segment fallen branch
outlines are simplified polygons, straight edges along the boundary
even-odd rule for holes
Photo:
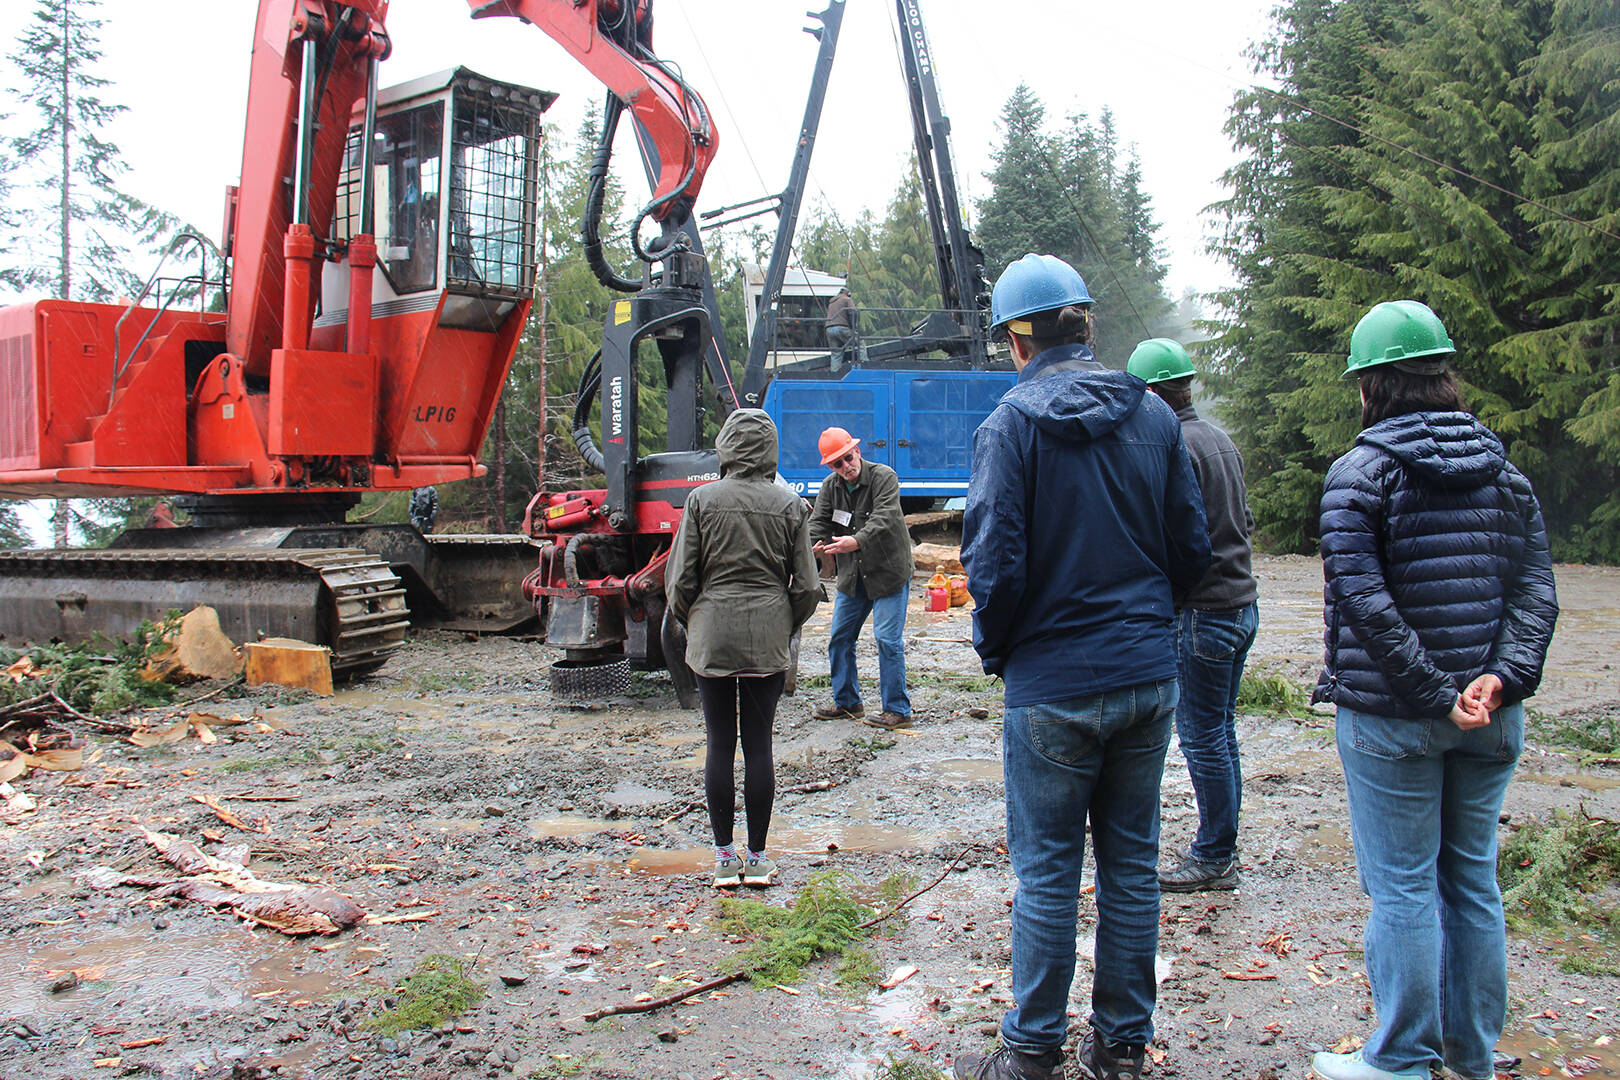
[[[55,695],[50,692],[46,692],[31,698],[8,705],[0,707],[0,717],[8,716],[19,713],[24,713],[30,711],[52,699]]]
[[[584,1019],[593,1022],[614,1015],[650,1012],[666,1006],[678,1003],[706,992],[749,979],[746,972],[735,972],[657,999],[609,1006],[584,1014]]]
[[[890,918],[917,897],[930,890],[942,882],[970,852],[974,851],[977,845],[969,845],[960,852],[943,871],[933,881],[900,900],[889,912],[860,924],[861,929],[869,929]]]
[[[735,972],[660,998],[609,1006],[585,1014],[584,1019],[592,1022],[614,1015],[651,1012],[663,1007],[675,1004],[708,991],[749,979],[747,972]],[[977,846],[969,845],[957,855],[940,875],[927,885],[915,891],[901,900],[888,912],[858,925],[862,929],[869,929],[891,917],[916,898],[939,884]]]
[[[144,708],[144,712],[159,712],[184,709],[196,704],[219,696],[227,691],[244,683],[244,677],[238,676],[207,692],[181,702],[171,703],[159,706]]]

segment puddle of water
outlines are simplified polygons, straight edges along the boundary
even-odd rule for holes
[[[771,853],[787,857],[825,854],[833,844],[841,852],[889,852],[932,848],[943,842],[960,842],[962,836],[953,829],[935,833],[897,827],[836,823],[820,824],[783,822],[780,827],[773,823],[768,847]],[[636,872],[664,875],[698,873],[710,869],[714,856],[709,848],[669,849],[638,847],[622,860],[605,860],[597,865],[619,865]]]
[[[1318,866],[1341,866],[1353,861],[1352,847],[1347,830],[1343,825],[1323,822],[1320,827],[1310,831],[1303,844],[1303,850],[1300,857],[1307,864]]]
[[[951,779],[966,781],[1001,781],[1003,777],[1003,767],[1000,759],[974,758],[948,758],[930,762],[929,767]]]
[[[701,872],[712,867],[715,856],[711,849],[681,849],[671,850],[647,848],[640,848],[628,859],[628,868],[632,871],[657,875],[677,875]]]
[[[7,978],[0,977],[0,1014],[19,1015],[82,1012],[88,1003],[109,996],[133,1006],[168,1005],[196,1010],[236,1008],[255,995],[275,994],[275,1001],[314,1000],[333,992],[333,976],[296,969],[310,957],[303,945],[279,942],[269,943],[247,931],[200,934],[156,933],[145,925],[100,929],[93,940],[59,947],[31,948]],[[51,972],[80,971],[81,986],[59,994],[50,994]]]
[[[853,823],[842,821],[814,822],[790,819],[778,826],[773,822],[770,838],[772,847],[790,854],[820,854],[829,850],[829,845],[836,845],[839,851],[890,852],[921,849],[930,850],[942,842],[960,842],[963,836],[956,830],[925,831],[903,827]]]
[[[1568,1032],[1560,1032],[1552,1036],[1544,1036],[1535,1029],[1533,1022],[1529,1022],[1505,1033],[1497,1045],[1497,1051],[1523,1058],[1519,1071],[1524,1076],[1543,1074],[1566,1077],[1611,1078],[1620,1077],[1620,1033],[1611,1031],[1606,1034],[1591,1033],[1589,1037],[1582,1038]],[[1603,1045],[1592,1045],[1600,1040]]]
[[[1553,786],[1579,787],[1592,792],[1605,791],[1620,787],[1620,777],[1599,776],[1581,773],[1556,773],[1520,772],[1515,775],[1515,781],[1535,783]]]
[[[538,839],[578,837],[605,830],[612,826],[606,821],[574,816],[558,816],[560,817],[530,820],[529,825],[530,836]]]

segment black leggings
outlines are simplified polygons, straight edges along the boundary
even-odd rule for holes
[[[707,751],[704,771],[705,793],[716,847],[730,846],[734,840],[735,796],[734,763],[739,734],[744,758],[744,798],[749,850],[762,851],[765,847],[775,789],[772,732],[775,710],[784,686],[785,672],[761,677],[697,677],[707,732]]]

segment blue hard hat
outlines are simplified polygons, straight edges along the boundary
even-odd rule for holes
[[[1095,303],[1080,274],[1070,265],[1056,256],[1030,253],[1008,266],[995,284],[991,304],[991,326],[999,327],[1010,321],[1038,313],[1060,309],[1068,306]]]

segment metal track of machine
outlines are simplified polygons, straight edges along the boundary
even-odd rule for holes
[[[402,644],[411,620],[402,580],[379,557],[360,550],[213,548],[184,552],[169,550],[41,550],[0,552],[0,603],[8,612],[8,622],[34,640],[81,640],[97,633],[130,637],[145,622],[169,610],[187,610],[202,602],[216,607],[223,631],[235,641],[251,641],[263,636],[287,636],[329,644],[334,676],[352,676],[378,669]]]
[[[198,310],[182,311],[174,301],[188,290],[146,291],[128,306],[45,298],[0,310],[0,497],[63,498],[182,494],[202,528],[139,538],[147,550],[100,553],[27,552],[0,559],[1,632],[13,640],[125,633],[172,607],[212,604],[233,636],[292,635],[331,646],[339,674],[376,668],[398,644],[408,617],[405,588],[435,620],[490,629],[535,617],[517,588],[533,564],[535,541],[437,543],[404,527],[351,529],[341,519],[364,491],[397,491],[486,475],[479,458],[535,295],[541,122],[555,95],[458,68],[383,91],[378,72],[394,46],[386,28],[390,0],[260,0],[252,49],[240,185],[228,190],[223,260],[186,280]],[[509,17],[540,28],[604,82],[643,133],[656,182],[641,219],[664,225],[663,241],[638,252],[650,260],[687,256],[674,237],[689,216],[717,142],[701,99],[650,51],[652,0],[445,0],[475,18]],[[292,523],[311,532],[237,544],[237,530],[275,530]]]

